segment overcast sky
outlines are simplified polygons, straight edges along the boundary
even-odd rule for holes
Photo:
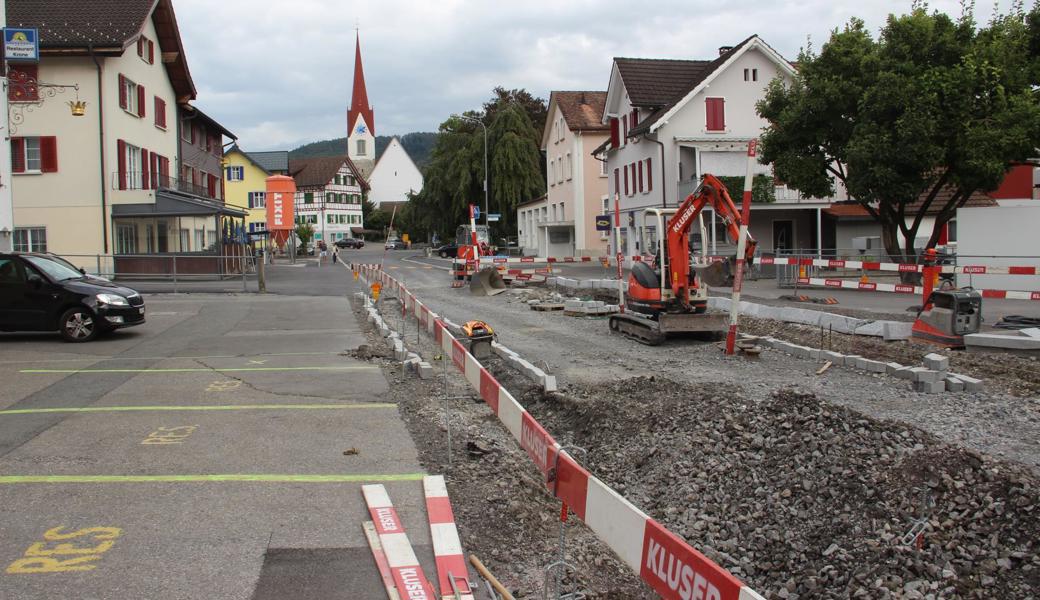
[[[733,45],[755,32],[788,59],[794,59],[809,37],[818,48],[832,30],[858,15],[875,33],[890,12],[907,12],[910,0],[795,0],[753,1],[661,0],[651,1],[532,0],[509,2],[469,0],[346,2],[335,0],[173,0],[189,65],[199,95],[195,104],[235,133],[246,150],[292,149],[306,142],[344,137],[353,75],[355,26],[359,24],[368,94],[375,111],[376,134],[402,134],[415,131],[433,131],[450,113],[479,108],[494,87],[523,88],[547,100],[550,90],[605,90],[613,57],[707,59],[717,55],[718,46]],[[931,0],[931,8],[959,16],[959,3],[954,0]],[[976,20],[988,21],[993,4],[980,1]],[[1011,0],[998,0],[1005,11]]]

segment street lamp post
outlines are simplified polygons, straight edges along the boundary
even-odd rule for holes
[[[488,198],[489,194],[488,187],[488,133],[486,125],[480,119],[463,115],[457,115],[460,119],[478,124],[483,128],[484,138],[484,178],[483,182],[485,199],[484,213],[485,221],[486,228],[489,223],[488,217],[489,209],[489,203]]]

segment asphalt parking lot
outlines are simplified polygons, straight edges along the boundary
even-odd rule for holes
[[[359,489],[365,483],[385,483],[421,559],[432,562],[420,480],[423,473],[410,438],[393,404],[386,403],[387,382],[377,365],[341,355],[364,341],[346,298],[354,285],[347,270],[295,267],[271,271],[280,295],[147,295],[148,323],[85,345],[65,344],[52,335],[0,335],[0,542],[0,598],[359,598],[383,593],[361,526],[368,515]]]

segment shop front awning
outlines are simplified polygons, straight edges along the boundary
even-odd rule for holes
[[[213,200],[177,191],[163,189],[155,191],[155,203],[125,204],[112,204],[112,218],[121,218],[199,216],[217,215],[231,217],[242,218],[246,216],[246,211],[235,208]]]

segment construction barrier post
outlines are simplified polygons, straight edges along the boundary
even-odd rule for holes
[[[620,220],[619,194],[615,193],[614,199],[615,219],[615,244],[617,268],[618,288],[618,296],[619,312],[624,314],[625,310],[624,290],[623,269],[623,255],[621,247]]]
[[[726,343],[725,354],[730,355],[734,354],[739,314],[740,297],[745,265],[745,253],[747,238],[750,205],[752,194],[753,170],[755,162],[757,140],[753,139],[748,144],[747,154],[748,160],[742,203],[741,222],[738,240],[736,265],[730,314],[730,323]]]

